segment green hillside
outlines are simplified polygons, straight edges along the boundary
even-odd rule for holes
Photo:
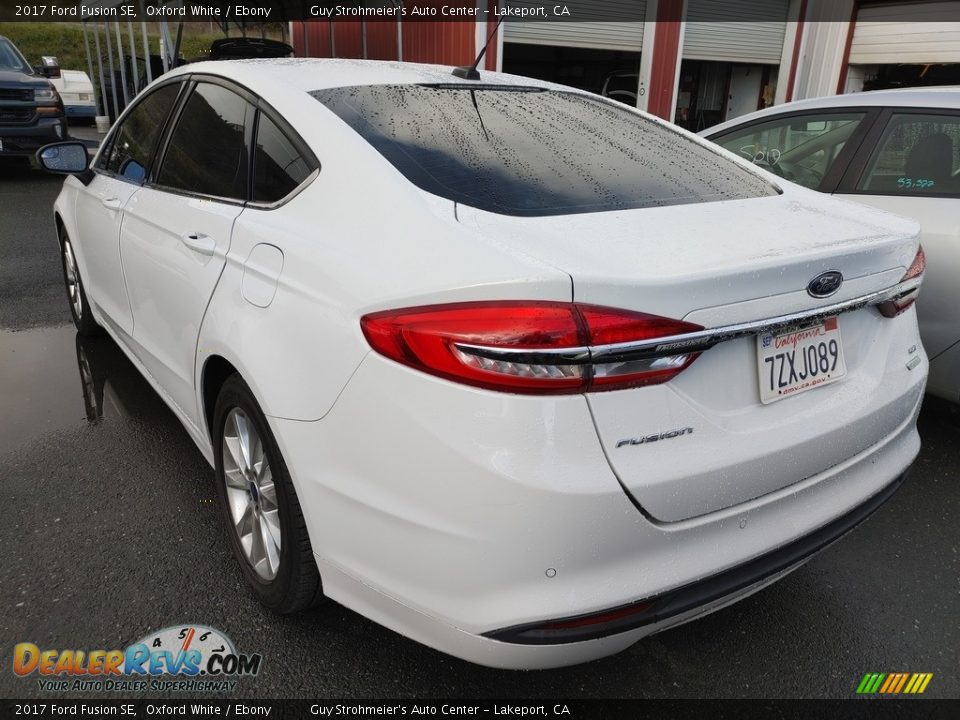
[[[62,68],[87,71],[87,63],[80,23],[0,23],[0,35],[7,37],[17,46],[31,64],[38,65],[43,54],[57,57]],[[182,56],[189,60],[201,59],[206,55],[212,40],[223,37],[222,33],[198,33],[187,27],[182,40]],[[139,24],[134,24],[134,36],[137,55],[142,56],[142,40]],[[129,54],[127,27],[125,22],[120,26],[125,55]],[[150,46],[155,52],[159,45],[159,34],[155,32],[148,35]],[[101,27],[100,36],[103,55],[106,59],[104,35]],[[90,37],[91,53],[95,52],[92,33]],[[111,40],[115,42],[115,31],[111,23]],[[176,31],[171,25],[171,33]]]

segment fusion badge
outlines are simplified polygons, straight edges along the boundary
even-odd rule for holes
[[[616,446],[618,448],[628,445],[637,445],[646,444],[660,440],[671,439],[688,434],[692,434],[694,430],[692,427],[684,427],[656,434],[652,434],[645,436],[621,439]]]

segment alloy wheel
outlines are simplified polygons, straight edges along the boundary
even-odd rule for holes
[[[227,501],[233,527],[247,560],[260,578],[269,581],[275,578],[279,569],[282,537],[279,510],[273,474],[261,439],[254,424],[246,413],[237,406],[228,412],[223,429],[222,456]]]
[[[62,249],[65,272],[65,277],[70,304],[75,316],[78,320],[82,318],[83,306],[83,302],[80,288],[79,273],[76,263],[71,244],[69,240],[64,240]]]

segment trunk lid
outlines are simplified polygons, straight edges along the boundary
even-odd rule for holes
[[[790,186],[781,196],[615,212],[530,218],[502,216],[458,205],[457,218],[486,241],[551,264],[572,276],[573,301],[628,309],[693,322],[708,328],[769,318],[822,307],[891,287],[903,276],[916,254],[918,227],[912,220]],[[868,307],[838,317],[847,375],[837,382],[765,405],[760,402],[756,338],[746,337],[725,342],[704,352],[691,366],[667,384],[629,390],[593,393],[587,396],[600,441],[623,487],[655,521],[675,522],[736,505],[810,477],[845,460],[889,434],[909,411],[877,397],[891,348],[898,342],[893,323]],[[837,293],[823,300],[809,296],[806,289],[812,278],[827,271],[840,271],[845,279]],[[623,440],[652,435],[668,435],[659,442],[622,444]]]

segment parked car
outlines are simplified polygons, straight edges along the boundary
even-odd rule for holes
[[[834,200],[775,178],[662,121],[586,92],[494,72],[468,81],[439,66],[335,60],[264,60],[187,65],[154,82],[120,118],[88,169],[85,148],[75,143],[52,144],[37,155],[47,169],[69,173],[54,210],[70,308],[80,334],[108,332],[169,405],[214,469],[229,541],[254,594],[271,609],[289,613],[331,598],[411,638],[477,663],[514,669],[566,665],[616,653],[650,633],[699,617],[779,579],[864,519],[895,491],[920,448],[915,425],[927,369],[913,307],[924,269],[915,221]]]
[[[295,49],[289,44],[272,39],[249,37],[226,37],[214,40],[211,44],[209,52],[209,60],[227,60],[261,58],[279,58],[292,57]]]
[[[786,179],[821,192],[845,196],[852,200],[919,219],[921,226],[921,240],[929,262],[923,299],[917,309],[923,343],[930,359],[929,393],[960,404],[960,257],[960,86],[876,91],[798,101],[763,110],[708,129],[700,134]]]
[[[92,122],[97,114],[97,110],[93,85],[88,75],[82,71],[61,69],[58,77],[49,78],[51,82],[57,90],[63,102],[66,116],[69,121]]]
[[[32,67],[9,39],[0,35],[0,158],[32,156],[39,147],[61,139],[67,136],[63,104],[56,90],[44,74],[45,69]]]

